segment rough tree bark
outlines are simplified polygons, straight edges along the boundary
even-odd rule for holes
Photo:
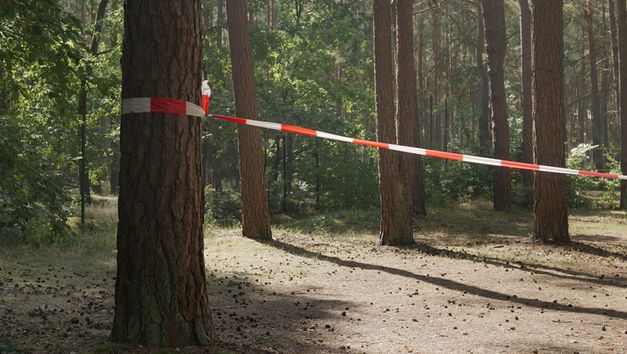
[[[620,110],[621,137],[621,166],[623,175],[627,175],[627,21],[626,0],[616,0],[617,10],[619,53],[619,69],[620,87],[619,89],[621,105]],[[623,210],[627,210],[627,181],[621,180],[621,201],[620,205]]]
[[[201,122],[199,118],[177,116],[157,113],[123,115],[121,129],[121,160],[115,308],[112,332],[112,341],[155,346],[211,345],[216,339],[212,323],[206,284],[203,251],[203,203],[201,167]],[[144,97],[169,97],[200,103],[201,51],[200,0],[182,0],[175,3],[167,0],[125,0],[124,40],[122,62],[122,94],[123,98]]]
[[[380,244],[385,245],[399,245],[414,243],[411,219],[411,200],[409,190],[405,189],[399,179],[402,173],[409,177],[409,164],[401,166],[400,154],[384,149],[379,149],[379,184],[381,199]],[[373,10],[374,18],[375,87],[377,118],[377,137],[379,141],[391,143],[396,142],[396,133],[394,107],[394,101],[392,37],[391,6],[389,0],[374,0]]]
[[[520,20],[521,44],[521,75],[522,91],[521,108],[523,119],[523,129],[522,144],[523,162],[529,163],[533,162],[533,128],[532,107],[531,86],[532,82],[531,63],[531,15],[529,7],[529,0],[519,0],[521,13]],[[530,187],[533,185],[533,173],[530,171],[523,171],[522,174],[524,185]]]
[[[482,0],[481,5],[485,31],[485,43],[488,56],[488,76],[489,76],[493,131],[493,154],[495,158],[509,160],[509,131],[504,80],[504,61],[507,41],[505,30],[504,0]],[[498,211],[507,211],[511,209],[511,189],[510,170],[505,168],[494,168],[493,197],[494,209]]]
[[[561,167],[565,166],[564,132],[565,122],[563,89],[563,58],[564,52],[563,29],[563,0],[533,0],[532,18],[533,22],[532,42],[533,46],[533,115],[536,133],[534,148],[536,163]],[[565,175],[537,172],[535,176],[534,205],[535,214],[534,227],[534,239],[541,241],[569,242]]]
[[[604,169],[604,162],[602,138],[602,122],[599,93],[595,35],[593,25],[594,15],[592,9],[589,7],[583,11],[583,15],[588,39],[590,79],[591,81],[591,107],[592,129],[592,136],[593,144],[599,146],[593,150],[593,161],[597,169],[600,170]]]
[[[418,118],[416,71],[414,64],[413,41],[413,4],[411,0],[397,0],[397,40],[398,62],[397,67],[398,117],[398,140],[400,144],[412,146],[421,146],[420,135],[420,123]],[[401,158],[408,158],[411,165],[410,174],[410,182],[407,188],[411,191],[412,207],[413,211],[420,215],[426,215],[425,192],[421,157],[404,154]]]
[[[238,125],[238,142],[240,162],[240,174],[243,235],[249,238],[267,240],[272,239],[269,218],[269,210],[264,180],[260,130],[255,127]],[[249,36],[246,5],[246,0],[228,0],[227,5],[229,39],[236,112],[238,116],[257,120],[258,113],[252,57],[252,50]]]

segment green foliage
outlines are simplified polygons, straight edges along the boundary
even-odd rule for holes
[[[595,180],[588,177],[578,176],[569,176],[567,180],[567,197],[569,206],[573,208],[583,208],[592,206],[592,201],[584,192],[595,188]],[[591,152],[596,146],[589,144],[581,144],[571,149],[567,157],[566,164],[568,168],[590,170],[595,170],[590,156]]]
[[[241,216],[240,193],[230,190],[215,191],[211,188],[205,188],[205,218],[207,223],[225,227],[226,226],[232,226],[241,222]]]
[[[78,95],[81,77],[87,77],[88,89],[98,98],[88,99],[90,114],[88,118],[88,165],[92,168],[91,175],[95,182],[103,178],[106,158],[112,155],[117,134],[116,122],[119,116],[120,79],[119,70],[119,38],[121,34],[121,4],[116,1],[115,15],[107,18],[106,27],[114,32],[112,49],[104,52],[96,58],[86,54],[84,38],[80,33],[84,24],[57,0],[21,1],[8,0],[0,8],[0,108],[0,223],[0,233],[11,235],[34,245],[40,245],[66,240],[72,236],[67,223],[72,210],[71,195],[77,186],[77,167],[80,160],[79,150]],[[87,62],[96,69],[97,75],[86,76]],[[103,125],[105,121],[113,124]],[[90,33],[90,27],[84,33]]]
[[[68,214],[67,206],[68,202],[66,195],[62,189],[64,176],[60,168],[63,161],[55,153],[46,153],[30,139],[38,138],[35,133],[19,129],[12,124],[13,116],[9,115],[0,115],[0,129],[3,133],[0,137],[0,233],[26,240],[38,245],[69,237],[70,233],[66,223]]]
[[[490,169],[484,166],[475,165],[451,161],[445,161],[430,159],[424,159],[426,188],[427,195],[429,203],[437,205],[447,204],[451,200],[457,202],[466,201],[480,197],[488,197],[491,190],[491,178]]]

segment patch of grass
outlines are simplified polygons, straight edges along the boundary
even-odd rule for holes
[[[0,247],[0,268],[21,270],[19,279],[23,282],[33,282],[42,274],[37,270],[55,267],[64,267],[79,274],[92,273],[99,273],[105,270],[114,270],[115,266],[117,211],[114,201],[104,203],[96,203],[86,209],[86,225],[80,230],[77,218],[71,220],[77,234],[75,241],[49,245],[37,248],[24,243],[14,244],[6,244]],[[55,280],[58,284],[40,284],[43,285],[64,285],[71,280],[60,278]]]
[[[7,338],[0,336],[0,353],[9,354],[20,354],[25,353],[27,352],[20,349],[11,341]]]
[[[379,210],[342,210],[309,216],[302,218],[295,219],[285,216],[276,216],[274,222],[281,228],[289,229],[305,233],[341,234],[350,233],[377,232],[379,225]]]
[[[93,354],[119,354],[124,352],[127,348],[127,346],[121,344],[115,343],[103,343],[101,344],[95,345],[88,349],[86,353]]]

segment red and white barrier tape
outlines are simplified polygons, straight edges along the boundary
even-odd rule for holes
[[[386,149],[418,155],[443,159],[467,162],[477,164],[524,170],[536,171],[570,175],[579,175],[593,177],[627,180],[627,176],[618,174],[597,172],[542,165],[490,158],[441,151],[380,142],[347,137],[310,129],[298,126],[215,114],[208,114],[209,95],[205,94],[206,90],[203,85],[203,107],[184,100],[165,98],[135,98],[123,99],[122,106],[122,114],[139,113],[163,113],[184,116],[202,117],[206,116],[220,119],[244,125],[248,125],[268,129],[304,135],[343,142]]]

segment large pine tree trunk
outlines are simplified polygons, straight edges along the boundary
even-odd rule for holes
[[[564,133],[565,122],[563,89],[563,58],[564,52],[563,29],[563,0],[533,0],[533,9],[532,13],[533,23],[533,64],[532,68],[534,77],[533,86],[533,115],[535,127],[535,163],[561,167],[565,165]],[[537,173],[535,177],[534,204],[535,215],[534,228],[534,236],[536,240],[564,242],[569,241],[568,228],[568,215],[565,178],[563,175],[547,173]]]
[[[411,204],[410,191],[403,188],[403,183],[398,183],[402,172],[409,178],[409,165],[401,166],[400,154],[384,149],[379,149],[379,184],[381,199],[380,243],[384,245],[400,245],[413,243],[413,233],[411,221]],[[375,91],[376,95],[377,123],[377,137],[379,141],[391,143],[396,142],[396,126],[395,128],[393,69],[391,6],[389,0],[374,0],[373,10],[374,16]]]
[[[616,0],[617,10],[619,53],[619,70],[620,86],[619,90],[621,107],[620,108],[621,140],[621,166],[623,175],[627,175],[627,13],[625,0]],[[627,211],[627,181],[623,180],[621,183],[621,208]]]
[[[201,166],[201,119],[192,117],[183,117],[158,113],[123,115],[121,129],[121,158],[116,291],[112,339],[116,342],[136,343],[151,346],[209,345],[215,340],[208,299],[203,252],[203,204]],[[200,103],[201,53],[200,0],[182,0],[175,3],[167,0],[126,0],[125,5],[125,25],[122,64],[122,94],[123,98],[144,97],[169,97]]]
[[[595,165],[598,170],[604,169],[604,162],[602,138],[603,132],[601,112],[599,92],[595,35],[593,26],[594,18],[592,9],[588,8],[583,13],[586,31],[588,36],[589,62],[591,85],[591,107],[592,129],[592,136],[593,144],[599,146],[593,150],[593,160]]]
[[[413,37],[413,4],[411,0],[398,0],[396,4],[397,8],[397,49],[398,53],[397,80],[399,123],[398,142],[403,145],[420,146],[420,127],[418,117],[416,71],[414,66]],[[410,174],[411,179],[408,183],[408,188],[411,192],[413,210],[420,215],[426,215],[424,182],[422,173],[422,159],[418,156],[403,154],[402,159],[408,158],[411,165]]]
[[[269,211],[264,179],[260,130],[255,127],[238,125],[238,140],[240,163],[240,174],[243,236],[251,238],[265,240],[272,240],[269,218]],[[230,52],[231,56],[236,112],[238,116],[257,120],[258,110],[256,98],[251,46],[249,36],[246,5],[245,0],[228,0],[227,6]]]
[[[488,57],[488,73],[490,84],[490,93],[492,113],[494,158],[509,160],[509,131],[504,80],[504,61],[507,41],[506,40],[504,10],[504,0],[482,0],[482,12],[484,21],[486,50]],[[511,209],[511,189],[510,170],[505,168],[496,168],[494,171],[493,194],[494,209],[500,211],[507,211]]]
[[[521,44],[521,72],[522,92],[521,107],[523,119],[522,153],[523,162],[531,163],[533,160],[533,128],[532,107],[531,86],[532,82],[531,65],[531,15],[529,7],[529,0],[519,0],[521,13],[520,20]],[[533,184],[533,173],[530,171],[523,171],[522,174],[524,184],[530,188]]]

